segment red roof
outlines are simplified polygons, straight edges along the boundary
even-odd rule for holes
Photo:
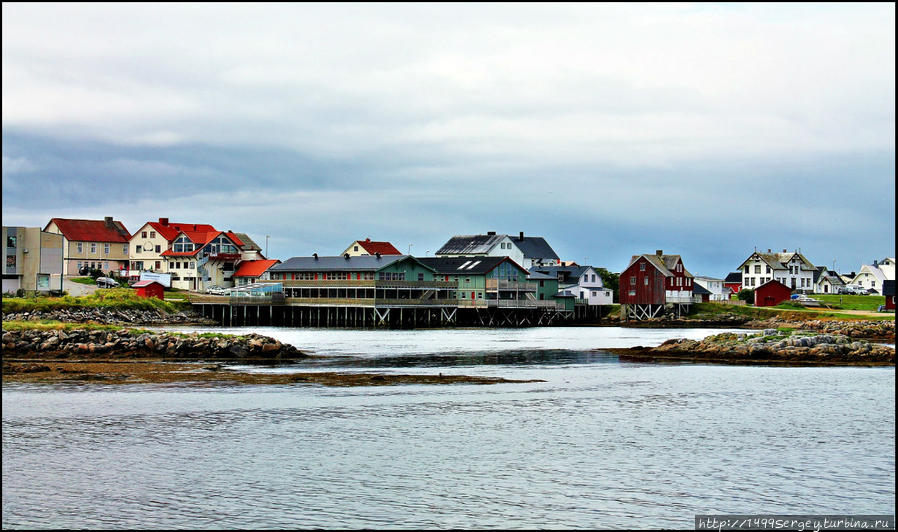
[[[254,260],[241,262],[237,270],[233,275],[233,277],[258,277],[272,266],[282,261],[275,259],[267,260]]]
[[[108,220],[92,220],[52,218],[45,229],[53,222],[68,241],[80,241],[126,243],[130,240],[131,235],[120,221]]]
[[[135,288],[145,287],[150,285],[153,284],[158,284],[161,286],[165,286],[160,283],[154,280],[142,280],[137,282],[130,285],[130,287]]]
[[[166,256],[193,256],[203,248],[207,244],[220,235],[224,235],[239,247],[243,247],[243,243],[234,233],[219,231],[213,228],[210,232],[184,231],[178,232],[185,234],[191,241],[197,245],[193,251],[187,252],[175,252],[170,249],[160,254]]]
[[[390,243],[385,241],[372,241],[369,239],[363,240],[365,241],[359,240],[358,242],[367,253],[371,255],[378,253],[382,255],[399,255],[403,254]]]

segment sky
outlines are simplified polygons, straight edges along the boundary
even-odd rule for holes
[[[756,250],[800,250],[810,261],[845,273],[895,253],[895,4],[847,4],[58,4],[2,3],[2,219],[3,225],[44,226],[53,217],[121,220],[131,232],[160,217],[246,233],[276,258],[340,254],[354,239],[388,240],[403,252],[430,256],[453,235],[499,233],[544,236],[561,258],[621,272],[635,253],[679,254],[692,274],[724,278]]]

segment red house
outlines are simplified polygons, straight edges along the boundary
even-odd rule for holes
[[[886,310],[892,310],[894,311],[896,307],[895,302],[895,280],[884,280],[882,288],[883,288],[883,294],[885,297],[885,306]]]
[[[144,298],[154,297],[164,301],[164,288],[162,284],[152,280],[144,280],[130,285],[131,287],[136,289],[138,297],[146,297]]]
[[[727,275],[724,281],[724,287],[730,288],[734,294],[738,293],[742,288],[742,271],[738,272],[732,272]]]
[[[664,255],[662,250],[657,250],[654,255],[648,254],[632,256],[630,265],[620,274],[620,303],[627,306],[626,312],[628,317],[633,317],[637,319],[650,318],[658,314],[663,306],[667,304],[690,305],[693,300],[693,275],[686,270],[680,255]]]
[[[790,299],[792,289],[786,285],[776,280],[771,280],[754,289],[754,305],[758,307],[767,306],[774,306]]]

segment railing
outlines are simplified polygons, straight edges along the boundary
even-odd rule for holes
[[[309,298],[287,297],[284,302],[288,305],[313,306],[346,306],[373,307],[375,303],[374,298]]]
[[[529,300],[487,300],[488,307],[497,308],[534,308],[538,306],[537,301]]]
[[[225,304],[229,302],[230,298],[227,296],[212,295],[204,294],[191,294],[188,296],[191,303],[204,303]]]
[[[665,301],[667,303],[692,303],[693,299],[691,293],[688,293],[691,295],[667,295]]]
[[[439,281],[406,281],[384,280],[377,280],[375,285],[379,288],[439,288],[452,289],[457,287],[457,283],[453,282]]]
[[[488,304],[486,300],[457,300],[457,307],[462,308],[487,308]]]
[[[486,279],[486,290],[515,290],[525,292],[536,292],[536,283],[532,282],[523,282],[507,280],[490,279]]]
[[[381,299],[375,299],[375,306],[457,306],[459,300],[453,299],[428,299],[424,300],[415,298],[416,299]]]

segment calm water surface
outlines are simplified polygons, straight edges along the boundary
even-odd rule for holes
[[[895,368],[800,368],[622,363],[597,347],[654,346],[671,337],[701,338],[715,331],[595,328],[387,331],[253,328],[232,330],[260,332],[328,357],[291,368],[312,371],[439,372],[546,380],[523,384],[331,388],[315,385],[241,387],[4,385],[2,401],[2,526],[38,528],[363,528],[541,528],[692,527],[694,513],[895,513]]]

